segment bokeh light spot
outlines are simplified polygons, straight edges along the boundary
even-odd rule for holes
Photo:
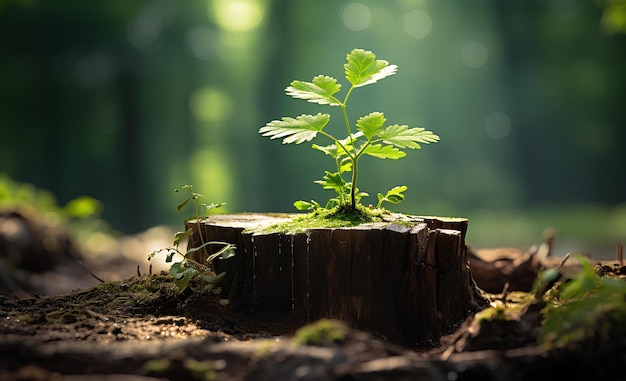
[[[462,60],[465,65],[471,68],[478,68],[482,66],[487,62],[488,54],[488,50],[484,45],[477,42],[469,42],[463,47],[462,52]]]
[[[253,30],[260,26],[265,16],[265,9],[260,1],[250,0],[215,0],[209,2],[209,14],[214,17],[215,22],[220,28],[229,32],[248,32]]]
[[[218,148],[216,149],[204,149],[194,152],[191,161],[191,166],[194,176],[194,190],[197,190],[206,197],[200,201],[207,203],[220,203],[224,202],[228,204],[232,203],[233,193],[233,179],[231,175],[232,170],[227,153]],[[222,207],[218,210],[223,213],[228,212],[227,207]]]
[[[484,127],[485,133],[491,138],[495,140],[501,140],[507,137],[511,132],[512,127],[511,120],[508,115],[501,112],[494,112],[485,118]]]
[[[162,31],[166,24],[166,21],[161,9],[156,5],[148,6],[141,10],[135,19],[127,25],[127,38],[129,42],[144,53],[149,54],[154,54],[158,49],[157,42]]]
[[[193,55],[202,60],[211,60],[215,55],[215,39],[214,32],[209,27],[203,26],[196,26],[196,27],[189,29],[186,35],[186,42],[187,46]]]
[[[349,29],[355,31],[361,31],[365,29],[370,25],[372,17],[371,12],[369,7],[361,3],[354,2],[345,6],[342,13],[342,17],[344,25]]]
[[[417,39],[421,39],[427,37],[431,33],[432,29],[432,19],[430,15],[426,12],[422,10],[412,10],[405,15],[403,21],[403,25],[405,33],[411,37]]]
[[[230,97],[220,89],[208,87],[204,87],[195,91],[190,98],[190,108],[193,116],[198,120],[204,122],[218,122],[224,120],[232,113],[233,107],[233,103]]]

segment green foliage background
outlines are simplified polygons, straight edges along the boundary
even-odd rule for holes
[[[442,142],[401,162],[366,163],[360,177],[362,188],[376,192],[400,183],[409,185],[405,201],[396,208],[405,213],[465,216],[471,219],[468,241],[482,247],[494,244],[528,245],[538,240],[544,227],[550,225],[595,246],[626,238],[626,182],[622,144],[626,141],[625,116],[622,110],[626,91],[626,18],[615,2],[568,0],[509,2],[485,0],[466,2],[415,0],[308,1],[300,0],[207,0],[82,1],[0,0],[0,171],[16,180],[52,190],[62,204],[84,194],[103,201],[105,218],[121,231],[135,232],[157,224],[180,224],[172,208],[170,190],[190,182],[212,202],[227,202],[226,211],[293,211],[292,200],[325,198],[313,182],[328,164],[316,153],[294,147],[279,147],[256,133],[264,123],[281,116],[315,112],[313,106],[284,97],[284,89],[294,77],[305,80],[322,73],[340,78],[345,54],[353,48],[364,48],[399,66],[398,74],[376,86],[362,91],[351,100],[355,115],[364,115],[374,109],[384,112],[390,123],[412,123],[440,134]]]

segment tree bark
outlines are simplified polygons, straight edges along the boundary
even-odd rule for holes
[[[201,221],[200,226],[205,241],[221,241],[236,244],[236,256],[215,262],[218,272],[227,271],[222,286],[223,296],[229,298],[232,304],[252,313],[289,315],[295,321],[304,323],[323,318],[339,319],[358,329],[367,330],[402,345],[421,346],[437,343],[441,336],[450,332],[469,315],[485,307],[487,303],[471,277],[465,241],[468,220],[393,215],[397,220],[388,222],[365,224],[356,227],[327,229],[321,228],[295,234],[273,233],[253,233],[253,229],[287,221],[295,215],[255,214],[215,215]],[[193,234],[189,247],[199,246],[198,234]],[[196,221],[189,221],[188,227],[198,228]]]

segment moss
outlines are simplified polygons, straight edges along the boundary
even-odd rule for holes
[[[475,318],[481,321],[505,320],[509,321],[514,320],[519,320],[520,317],[525,307],[534,300],[533,294],[525,292],[514,291],[507,294],[505,301],[499,300],[492,302],[490,307],[477,313]]]
[[[359,204],[356,209],[341,208],[337,207],[330,209],[320,209],[313,212],[296,217],[288,221],[263,227],[253,231],[253,233],[284,233],[291,234],[300,233],[310,229],[329,228],[341,228],[358,226],[367,223],[384,222],[384,216],[391,213],[383,209],[371,209]]]
[[[172,283],[172,276],[163,272],[158,274],[153,274],[142,277],[134,277],[123,282],[113,281],[109,281],[102,283],[96,287],[99,290],[118,295],[130,293],[153,293],[158,291],[165,287],[169,287]]]
[[[344,341],[347,335],[347,329],[344,324],[338,321],[329,319],[322,319],[315,323],[300,328],[294,335],[293,340],[296,344],[305,345],[315,345],[317,346],[330,345]]]

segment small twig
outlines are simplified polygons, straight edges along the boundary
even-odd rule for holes
[[[510,286],[509,282],[506,282],[504,286],[502,292],[502,296],[499,298],[506,307],[506,299],[508,295]]]
[[[617,258],[619,266],[623,266],[623,243],[622,241],[618,241],[617,246]]]
[[[570,257],[570,253],[567,253],[561,261],[558,267],[556,268],[559,269],[565,264],[565,263],[569,258]]]
[[[79,265],[93,277],[102,283],[105,283],[105,281],[97,276],[86,267],[82,262],[83,261],[78,261]]]
[[[149,275],[152,275],[152,262],[149,266]]]
[[[141,277],[140,266],[141,265],[137,265],[137,273],[138,277]]]

